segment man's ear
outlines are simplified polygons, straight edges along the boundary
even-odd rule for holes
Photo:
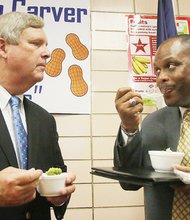
[[[0,39],[0,57],[6,58],[7,56],[7,52],[6,47],[7,45],[5,39],[1,38]]]

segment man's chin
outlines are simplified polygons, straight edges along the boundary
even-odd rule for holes
[[[165,104],[170,107],[176,107],[181,106],[179,102],[175,100],[165,100]]]
[[[43,80],[44,78],[44,73],[42,72],[35,75],[37,76],[35,78],[37,83],[38,82],[39,82]]]
[[[176,102],[170,98],[168,98],[164,97],[165,104],[168,106],[176,106]]]

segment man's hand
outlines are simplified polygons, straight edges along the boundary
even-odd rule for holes
[[[4,207],[17,206],[24,204],[33,200],[36,196],[36,188],[40,175],[41,177],[42,171],[40,170],[31,169],[29,170],[23,170],[16,168],[12,167],[8,167],[0,171],[0,207]]]
[[[64,187],[62,191],[60,196],[52,197],[47,197],[47,200],[52,203],[52,204],[56,206],[60,206],[62,203],[63,205],[75,190],[75,185],[73,185],[73,183],[76,178],[77,177],[73,174],[69,173],[67,178],[66,179],[66,187]]]
[[[172,189],[173,188],[177,191],[182,191],[182,192],[190,194],[190,184],[184,184],[182,185],[172,185]],[[176,169],[183,172],[190,173],[190,167],[185,166],[181,165],[175,165],[175,169]]]
[[[115,105],[121,120],[121,124],[122,128],[128,132],[135,132],[138,128],[140,121],[140,114],[143,110],[143,101],[140,95],[132,90],[131,88],[127,87],[125,88],[120,88],[117,92],[115,100]],[[134,99],[136,102],[135,106],[131,104],[130,99]]]
[[[190,173],[190,167],[179,165],[175,165],[175,169],[185,172]]]

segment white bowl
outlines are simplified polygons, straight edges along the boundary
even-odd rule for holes
[[[62,191],[65,186],[65,181],[68,175],[67,173],[63,173],[58,175],[52,175],[50,176],[45,173],[43,173],[40,178],[39,181],[37,188],[37,189],[41,196],[59,196],[61,191]]]
[[[181,164],[184,154],[183,152],[179,152],[165,151],[155,151],[151,150],[153,151],[148,151],[148,152],[150,156],[152,167],[156,170],[154,171],[161,172],[173,172],[173,166]]]

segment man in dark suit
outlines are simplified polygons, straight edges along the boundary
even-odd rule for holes
[[[50,56],[47,46],[48,42],[43,29],[44,24],[41,18],[30,14],[18,12],[12,12],[0,16],[0,171],[0,215],[3,220],[23,220],[27,219],[38,220],[50,220],[50,208],[52,206],[58,219],[62,219],[68,204],[71,194],[75,189],[73,182],[75,179],[75,174],[69,174],[66,180],[66,186],[62,191],[60,196],[52,197],[44,197],[40,196],[36,189],[37,184],[42,173],[46,171],[51,167],[60,167],[64,173],[67,170],[62,157],[58,142],[58,137],[55,120],[51,114],[38,105],[24,97],[23,94],[35,84],[43,79],[43,74],[46,65],[46,61]],[[20,100],[20,112],[23,123],[28,136],[27,165],[26,170],[20,169],[21,165],[17,145],[16,138],[12,121],[12,114],[9,101],[12,96],[17,96]]]
[[[186,109],[190,107],[190,39],[190,35],[179,35],[171,38],[161,44],[156,53],[154,63],[156,71],[157,81],[157,85],[162,93],[167,106],[148,115],[143,121],[140,129],[139,130],[140,114],[143,110],[143,102],[140,95],[130,88],[122,88],[118,90],[115,101],[116,108],[121,119],[121,124],[114,147],[114,165],[121,168],[132,167],[151,168],[150,158],[148,154],[148,150],[165,150],[169,148],[173,151],[177,150],[178,143],[180,135],[180,128],[183,114]],[[144,186],[145,206],[145,210],[146,220],[172,220],[172,206],[175,188],[182,191],[186,190],[187,196],[190,192],[190,186],[185,186],[156,185],[154,186]],[[128,190],[136,190],[140,188],[140,186],[127,184],[120,182],[123,189]],[[178,169],[189,171],[183,166],[178,166]],[[187,215],[184,219],[189,219],[190,215]],[[188,196],[188,205],[190,201],[190,196]]]

